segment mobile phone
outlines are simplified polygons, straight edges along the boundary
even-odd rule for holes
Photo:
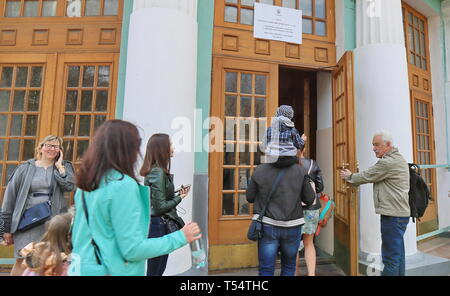
[[[189,184],[185,186],[183,184],[182,187],[186,189],[187,188],[189,190],[191,186],[191,184]],[[175,194],[176,193],[180,192],[182,188],[177,188],[179,189],[175,190]]]

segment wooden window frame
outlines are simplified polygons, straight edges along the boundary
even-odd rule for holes
[[[308,19],[312,21],[312,29],[313,33],[312,34],[304,33],[303,34],[307,36],[323,37],[327,37],[329,33],[328,28],[328,17],[324,18],[320,18],[315,16],[316,14],[316,5],[315,5],[317,0],[311,0],[312,2],[312,16],[307,16],[303,14],[302,17]],[[326,26],[326,35],[323,35],[325,36],[315,34],[315,23],[316,21],[320,21],[325,22]],[[300,4],[302,0],[295,0],[296,2],[296,9],[301,9],[301,5]],[[323,0],[325,1],[325,14],[326,14],[329,4],[327,0]],[[283,0],[281,0],[281,7],[282,5]]]
[[[7,2],[10,2],[10,0],[4,0],[4,5],[2,5],[3,10],[1,14],[0,14],[2,17],[15,19],[13,18],[22,18],[27,17],[25,18],[40,17],[48,17],[52,18],[58,16],[59,12],[58,8],[60,5],[61,0],[56,0],[56,8],[55,15],[53,16],[42,16],[43,4],[44,0],[33,0],[39,2],[38,7],[38,15],[34,16],[24,16],[25,6],[25,2],[28,0],[19,0],[14,2],[20,2],[20,11],[19,16],[15,17],[10,17],[6,16],[6,10]]]
[[[235,155],[234,164],[224,164],[225,151],[222,153],[221,160],[220,182],[221,202],[219,206],[220,212],[220,219],[223,220],[250,218],[253,214],[253,204],[249,204],[249,214],[239,214],[239,194],[245,194],[246,189],[240,189],[239,174],[240,169],[249,169],[249,176],[251,176],[257,166],[255,163],[255,156],[258,151],[258,147],[262,142],[257,137],[257,123],[265,121],[267,126],[268,117],[267,112],[269,109],[268,93],[269,87],[269,76],[268,72],[252,71],[225,67],[222,71],[223,83],[221,84],[226,85],[226,73],[237,73],[237,86],[236,92],[227,92],[224,87],[222,95],[224,105],[221,109],[221,118],[223,118],[224,122],[228,119],[235,120],[236,132],[236,138],[231,140],[224,137],[223,141],[224,145],[230,144],[234,145],[235,151]],[[240,114],[241,108],[240,97],[250,97],[252,101],[251,106],[251,115],[254,115],[255,111],[257,98],[264,98],[266,103],[265,107],[266,113],[266,117],[245,117]],[[223,189],[223,177],[224,169],[234,169],[234,189]],[[223,196],[226,194],[233,194],[234,206],[233,215],[225,215],[223,212]],[[225,113],[225,102],[227,96],[236,96],[236,116],[227,116]],[[241,74],[252,74],[252,93],[241,93]],[[250,139],[246,139],[242,140],[239,133],[241,120],[246,120],[250,121]],[[255,93],[256,79],[256,75],[265,76],[266,80],[266,87],[264,95]],[[240,164],[239,157],[241,144],[246,148],[247,143],[250,155],[249,164]],[[256,148],[252,153],[252,146]],[[226,123],[223,128],[226,128]]]
[[[99,15],[91,16],[86,16],[86,1],[88,0],[81,0],[82,2],[81,13],[81,17],[116,17],[122,14],[123,5],[123,1],[128,1],[126,0],[118,0],[118,6],[117,15],[104,15],[105,1],[107,0],[99,0],[100,2],[100,13]],[[64,11],[64,16],[67,16],[67,6],[68,2],[66,1],[65,0]]]
[[[223,19],[225,23],[236,24],[247,26],[249,26],[251,25],[243,24],[240,22],[241,18],[241,10],[242,8],[254,11],[254,6],[250,6],[241,4],[242,0],[236,0],[237,2],[237,4],[233,3],[226,3],[226,0],[223,0],[224,6],[224,10],[227,6],[231,7],[235,7],[237,10],[237,22],[235,23],[231,22],[227,22]],[[253,0],[256,2],[260,2],[260,0]],[[276,1],[274,0],[273,0],[274,2]]]
[[[431,165],[436,163],[435,150],[434,120],[434,113],[432,99],[431,97],[413,91],[411,95],[412,127],[413,131],[414,159],[414,163],[416,163],[420,166],[421,165]],[[436,169],[421,169],[422,176],[429,187],[432,197],[431,203],[437,203],[436,173]],[[417,116],[416,101],[428,104],[428,118],[421,117],[419,113]],[[429,133],[425,134],[417,130],[417,119],[426,119],[428,122]],[[419,140],[418,136],[429,136],[429,149],[419,149],[418,144]],[[426,164],[419,161],[419,152],[430,152],[430,163]],[[431,182],[430,184],[426,178],[423,172],[426,170],[430,172],[428,173],[431,174]]]
[[[249,30],[253,31],[253,26],[251,25],[240,24],[240,0],[238,0],[238,4],[225,3],[225,0],[215,0],[215,20],[214,22],[215,26],[238,29],[249,31]],[[313,33],[315,26],[315,20],[321,21],[325,21],[326,25],[326,36],[321,36],[310,34],[303,33],[303,39],[308,39],[312,40],[325,41],[335,43],[335,25],[334,0],[325,0],[326,9],[326,18],[314,18],[315,10],[315,0],[313,2],[313,17],[308,16],[304,17],[313,20]],[[233,6],[238,8],[238,16],[237,23],[227,22],[225,20],[225,6]],[[274,0],[274,5],[282,7],[282,0]],[[248,6],[243,7],[254,10],[254,7]],[[299,4],[298,0],[296,0],[298,6]],[[260,0],[254,0],[258,2]]]
[[[0,137],[5,140],[3,148],[4,148],[2,158],[0,161],[2,165],[1,169],[0,188],[0,202],[1,200],[8,181],[8,174],[7,169],[8,165],[18,165],[28,160],[24,158],[24,140],[30,140],[34,141],[33,154],[34,159],[34,149],[37,145],[39,141],[39,132],[41,128],[42,116],[43,96],[46,71],[46,65],[38,62],[36,63],[1,63],[0,68],[9,67],[13,67],[13,75],[11,83],[11,87],[1,87],[0,90],[10,90],[10,105],[8,111],[2,111],[1,113],[8,116],[6,130],[6,134]],[[35,91],[39,89],[39,107],[37,111],[29,111],[26,107],[28,104],[27,99],[29,91]],[[16,90],[25,91],[23,111],[13,111],[13,99],[11,98]],[[14,115],[22,115],[22,120],[21,135],[10,135],[12,119],[9,118]],[[17,68],[28,67],[27,75],[26,86],[22,87],[18,87],[15,85],[17,73]],[[30,84],[32,74],[31,69],[34,67],[42,67],[41,78],[41,85],[38,87],[31,87]],[[35,135],[26,135],[26,118],[30,115],[37,116],[36,129]],[[13,140],[19,140],[19,148],[17,160],[12,160],[8,159],[9,145],[6,144]]]
[[[410,6],[402,2],[403,24],[404,28],[405,48],[406,46],[408,64],[415,67],[421,71],[428,73],[430,73],[429,50],[429,45],[428,22],[426,17]],[[411,54],[414,54],[415,59],[420,56],[421,66],[425,59],[426,66],[426,70],[418,66],[411,59]],[[419,52],[415,52],[415,44],[414,35],[415,30],[418,30],[419,34]],[[418,25],[415,27],[414,22],[410,25],[408,15],[410,12],[413,17],[418,17]],[[423,44],[425,53],[425,56],[421,54],[421,34],[424,34],[424,40],[425,44]],[[413,31],[413,40],[409,41],[409,27],[412,27]],[[420,27],[420,21],[423,21],[424,25],[423,31]]]
[[[72,159],[67,159],[78,165],[82,155],[78,155],[78,149],[75,149],[80,141],[88,141],[90,142],[94,135],[95,127],[95,116],[105,116],[105,121],[110,119],[110,107],[112,100],[113,94],[111,93],[113,88],[113,62],[107,63],[102,62],[98,63],[67,63],[65,68],[64,77],[64,102],[66,103],[68,91],[77,91],[77,105],[75,111],[67,111],[64,104],[63,105],[61,120],[61,135],[65,143],[72,140],[75,144],[72,150]],[[107,98],[108,105],[106,111],[96,111],[95,109],[97,100],[95,92],[106,90],[108,93],[108,100]],[[71,87],[67,86],[68,73],[69,67],[80,67],[79,79],[79,83],[77,87]],[[109,83],[108,87],[102,87],[98,86],[98,77],[99,67],[105,67],[105,66],[109,67]],[[85,67],[95,67],[93,86],[85,87],[82,85],[83,81],[83,75]],[[82,93],[84,91],[92,91],[91,111],[81,111]],[[80,116],[90,116],[90,120],[89,135],[81,136],[79,135],[80,121]],[[65,116],[75,116],[74,130],[72,135],[64,135],[64,128]]]
[[[62,17],[67,18],[67,7],[68,3],[67,0],[56,0],[57,2],[56,12],[54,16],[42,16],[43,0],[35,0],[39,2],[39,12],[37,16],[23,16],[25,7],[25,0],[17,0],[17,2],[21,2],[20,15],[16,17],[6,17],[6,7],[8,0],[2,0],[3,4],[0,7],[0,18],[10,19],[25,18],[49,18]],[[117,15],[104,15],[104,6],[105,0],[100,0],[100,15],[94,16],[85,16],[86,0],[82,0],[81,17],[95,18],[96,17],[117,19],[118,18],[122,18],[123,9],[124,5],[124,1],[131,1],[129,0],[118,0],[118,6]]]

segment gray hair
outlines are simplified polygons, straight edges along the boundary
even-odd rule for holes
[[[385,130],[380,130],[376,131],[373,137],[380,136],[385,143],[389,142],[392,147],[393,145],[393,139],[392,135],[389,131]]]

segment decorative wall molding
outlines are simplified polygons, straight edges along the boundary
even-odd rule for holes
[[[13,29],[6,29],[0,31],[0,45],[3,46],[15,46],[16,43],[16,39],[17,31]]]

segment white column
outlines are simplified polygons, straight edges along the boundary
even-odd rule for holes
[[[362,0],[356,1],[357,13],[357,47],[354,52],[355,60],[356,125],[356,135],[357,155],[360,170],[364,170],[374,164],[377,160],[372,150],[372,136],[378,129],[385,129],[391,131],[394,137],[394,146],[398,147],[401,153],[409,163],[413,161],[413,152],[410,101],[408,78],[408,71],[402,21],[401,0]],[[373,255],[381,255],[380,215],[375,215],[372,184],[360,186],[360,250],[364,253],[369,253]],[[405,243],[406,255],[411,255],[417,252],[416,239],[416,225],[410,221],[405,236]]]
[[[197,0],[135,0],[130,22],[124,107],[124,119],[133,122],[141,128],[142,138],[141,152],[144,156],[147,142],[150,136],[155,133],[166,133],[171,136],[176,149],[172,164],[171,171],[174,175],[175,187],[185,184],[193,184],[194,165],[193,130],[196,96],[197,40],[197,25],[196,18]],[[165,275],[171,275],[181,273],[191,268],[190,251],[188,245],[170,254]],[[192,189],[190,195],[181,202],[178,208],[182,208],[179,212],[181,217],[188,223],[192,218]]]
[[[444,0],[442,3],[442,19],[444,23],[445,39],[445,43],[441,46],[445,46],[445,56],[446,64],[442,59],[440,65],[433,67],[433,56],[431,53],[431,66],[433,78],[433,99],[435,124],[436,156],[440,158],[437,163],[450,163],[450,0]],[[450,195],[450,176],[449,172],[443,169],[437,170],[438,198],[439,196],[438,205],[439,229],[450,226],[450,215],[448,215],[448,209],[450,209]],[[434,82],[437,76],[442,72],[447,74],[443,78],[443,85],[435,91],[434,87],[436,87],[440,84]],[[440,90],[444,90],[442,95],[443,99],[439,102],[436,95]],[[446,68],[441,72],[438,71],[439,67]],[[440,133],[442,139],[438,139]]]

